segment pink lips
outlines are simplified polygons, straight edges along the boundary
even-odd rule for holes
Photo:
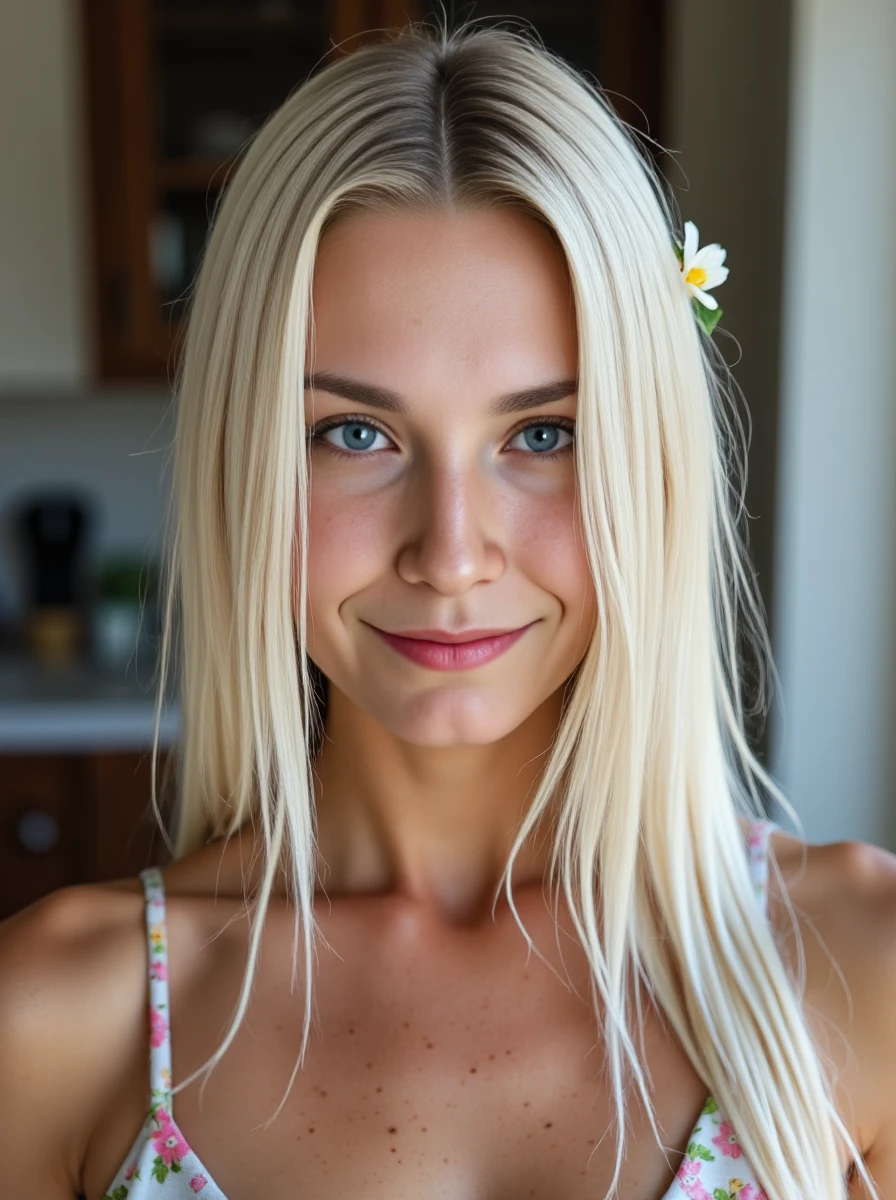
[[[524,634],[531,624],[506,633],[460,642],[435,641],[392,634],[371,626],[392,648],[419,665],[432,669],[447,671],[468,669],[480,666],[500,656]]]

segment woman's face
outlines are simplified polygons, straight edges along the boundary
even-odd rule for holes
[[[308,650],[312,659],[338,691],[401,739],[423,747],[492,743],[510,733],[561,687],[583,657],[595,624],[595,599],[577,518],[573,441],[576,407],[577,348],[574,305],[564,263],[548,231],[531,218],[507,208],[457,215],[363,214],[340,218],[321,240],[313,285],[313,388],[304,389],[310,477]],[[524,631],[514,639],[453,649],[430,643],[472,631]],[[412,631],[417,639],[388,639]]]

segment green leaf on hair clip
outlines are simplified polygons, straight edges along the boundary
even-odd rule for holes
[[[696,298],[692,297],[692,305],[699,324],[706,334],[711,336],[715,327],[722,315],[723,311],[720,307],[711,310],[699,302]]]
[[[673,238],[673,245],[675,252],[680,264],[684,263],[683,262],[683,246],[677,240]]]

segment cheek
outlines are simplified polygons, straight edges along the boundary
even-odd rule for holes
[[[359,591],[383,573],[387,560],[388,536],[385,507],[369,496],[359,503],[357,498],[334,492],[325,494],[321,492],[317,497],[312,494],[309,507],[309,600],[316,611],[322,613]]]
[[[560,492],[520,497],[510,510],[506,526],[508,552],[513,564],[526,578],[557,597],[565,608],[574,608],[578,614],[583,604],[589,606],[593,603],[594,589],[580,522],[575,490],[571,487]]]

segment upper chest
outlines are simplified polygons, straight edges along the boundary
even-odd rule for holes
[[[613,1104],[602,1044],[590,1000],[587,964],[572,937],[558,935],[540,896],[520,913],[537,949],[531,953],[510,913],[473,934],[433,925],[400,905],[387,904],[361,921],[344,905],[320,920],[312,1025],[305,1060],[288,1088],[301,1046],[304,997],[300,954],[299,985],[292,990],[292,924],[275,916],[266,930],[257,982],[237,1037],[208,1079],[201,1097],[199,1080],[175,1097],[175,1118],[190,1143],[230,1200],[258,1195],[259,1181],[286,1198],[411,1195],[559,1198],[593,1197],[605,1193],[614,1170]],[[173,1078],[177,1083],[198,1069],[220,1043],[237,1003],[245,963],[246,931],[239,921],[211,944],[183,926],[175,904],[168,910]],[[707,1092],[672,1036],[648,1007],[643,1040],[658,1121],[670,1152],[667,1163],[639,1106],[633,1103],[626,1126],[628,1154],[618,1193],[629,1200],[660,1200],[671,1183]],[[94,1155],[97,1196],[112,1177],[145,1113],[145,1057],[129,1076],[127,1092]]]

